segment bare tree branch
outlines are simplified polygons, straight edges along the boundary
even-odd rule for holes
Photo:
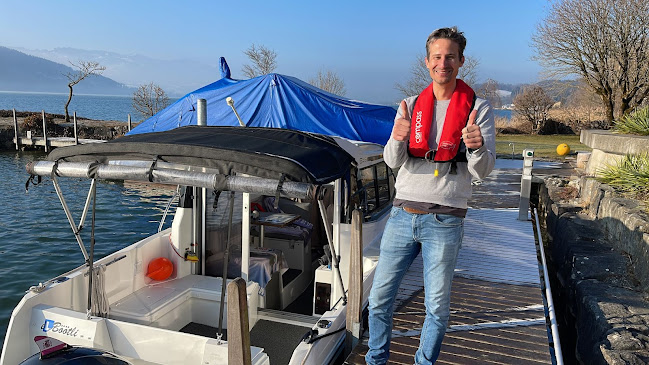
[[[609,122],[629,112],[649,97],[649,2],[645,0],[560,0],[552,3],[549,15],[537,27],[536,33],[532,36],[532,43],[536,50],[535,59],[541,62],[549,76],[556,77],[571,75],[579,75],[600,98]]]
[[[330,70],[320,70],[316,76],[316,77],[309,80],[309,84],[328,92],[336,95],[343,96],[346,94],[345,85],[344,81],[334,72]]]
[[[152,82],[148,84],[140,85],[133,95],[133,107],[143,119],[145,119],[154,115],[169,105],[169,99],[163,89],[158,85]]]
[[[243,53],[249,58],[253,65],[244,65],[243,70],[244,75],[251,78],[271,73],[276,69],[276,59],[277,55],[276,52],[262,45],[258,46],[258,47],[254,44]]]
[[[477,92],[477,96],[482,98],[488,101],[490,105],[494,108],[500,108],[502,105],[502,101],[499,93],[498,92],[498,83],[492,79],[488,79]]]
[[[91,61],[79,61],[76,63],[70,62],[71,65],[77,69],[77,71],[69,72],[64,75],[68,80],[69,95],[64,107],[65,111],[65,121],[69,123],[70,119],[68,109],[70,103],[73,95],[73,86],[77,84],[89,76],[98,75],[105,71],[106,67],[101,65],[97,62]]]
[[[521,92],[514,97],[513,102],[515,112],[523,117],[532,124],[533,131],[537,133],[542,130],[547,118],[549,110],[555,102],[548,96],[543,88],[537,85],[533,85],[524,88]]]

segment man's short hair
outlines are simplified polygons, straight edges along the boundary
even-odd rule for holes
[[[462,58],[464,50],[466,46],[466,39],[463,34],[463,32],[458,31],[457,27],[455,26],[450,28],[441,28],[434,31],[430,34],[427,40],[426,45],[426,53],[427,59],[429,56],[429,45],[440,39],[448,39],[458,44],[459,52],[459,57]]]

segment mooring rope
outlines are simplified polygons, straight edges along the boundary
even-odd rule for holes
[[[109,313],[109,305],[105,289],[105,277],[106,265],[100,265],[95,267],[93,271],[92,303],[92,307],[91,312],[93,316],[95,316],[107,318]]]

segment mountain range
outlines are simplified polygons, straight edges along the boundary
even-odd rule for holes
[[[66,47],[59,47],[51,49],[37,49],[13,48],[19,52],[69,66],[70,61],[87,60],[95,61],[106,67],[103,75],[129,87],[135,87],[153,82],[163,88],[169,96],[182,96],[189,92],[219,79],[220,73],[218,66],[218,60],[210,60],[206,62],[182,58],[168,60],[151,57],[135,53],[127,54],[101,50],[89,50]]]
[[[69,91],[67,85],[69,81],[65,75],[76,71],[74,68],[42,58],[29,55],[16,50],[0,46],[0,91],[40,92],[59,93],[65,93]],[[85,79],[74,87],[75,93],[86,94],[121,95],[131,95],[135,89],[101,75],[95,75]]]

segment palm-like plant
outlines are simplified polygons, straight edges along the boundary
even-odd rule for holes
[[[649,105],[630,114],[626,115],[619,120],[614,122],[613,129],[615,133],[634,134],[639,135],[649,135]]]

